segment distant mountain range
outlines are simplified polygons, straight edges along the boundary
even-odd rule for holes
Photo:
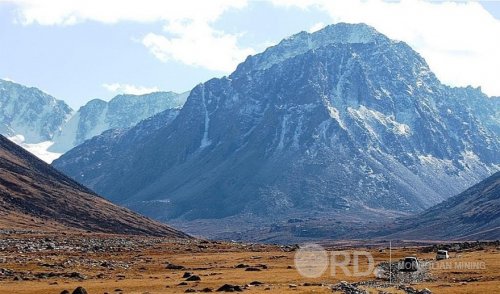
[[[263,230],[272,230],[275,223],[287,219],[297,219],[304,223],[338,219],[368,219],[373,216],[390,216],[420,212],[471,186],[500,169],[500,99],[488,97],[476,88],[453,88],[442,84],[434,75],[423,58],[403,42],[391,40],[366,25],[336,24],[313,33],[301,32],[254,56],[250,56],[228,77],[210,80],[195,87],[178,113],[162,112],[150,120],[124,131],[110,131],[83,143],[52,163],[56,168],[115,202],[155,218],[183,223],[189,232],[210,236],[224,229],[225,236],[245,236],[245,231],[256,224]],[[212,226],[199,226],[200,222],[217,224]]]
[[[51,151],[63,153],[91,138],[109,129],[120,129],[132,127],[144,119],[148,118],[166,109],[180,109],[185,102],[189,93],[178,94],[173,92],[155,92],[150,94],[138,95],[119,95],[107,102],[97,99],[92,100],[80,108],[62,128],[61,132],[54,137],[54,144],[50,148]]]
[[[173,92],[158,92],[142,95],[118,95],[108,102],[98,99],[92,100],[75,112],[64,102],[53,97],[35,88],[30,88],[8,81],[0,80],[0,133],[6,136],[36,155],[49,162],[63,153],[91,138],[109,129],[128,128],[133,126],[142,120],[150,117],[166,109],[178,109],[182,107],[189,93],[178,94]]]
[[[93,232],[163,236],[179,238],[190,237],[181,232],[113,204],[97,195],[90,190],[72,180],[4,137],[0,135],[0,229],[30,230],[39,231],[89,231]]]

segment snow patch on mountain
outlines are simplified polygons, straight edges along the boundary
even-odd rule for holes
[[[380,133],[380,129],[376,128],[383,128],[391,131],[395,134],[402,136],[411,136],[411,131],[410,127],[406,124],[402,123],[396,121],[394,115],[386,115],[380,112],[366,107],[362,105],[357,109],[350,107],[347,108],[348,113],[353,117],[364,123],[366,129],[370,131],[373,135]]]
[[[200,147],[202,149],[210,145],[211,143],[208,136],[209,129],[210,123],[210,119],[206,100],[205,95],[205,89],[203,85],[201,85],[201,93],[202,103],[204,115],[204,131],[203,136],[201,140]]]
[[[44,161],[50,164],[51,162],[60,157],[63,153],[57,153],[48,151],[49,147],[53,145],[53,141],[46,141],[38,143],[26,143],[25,139],[23,135],[17,135],[6,138],[10,140],[23,148]]]

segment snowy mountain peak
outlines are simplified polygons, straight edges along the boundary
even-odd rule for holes
[[[346,23],[339,23],[326,26],[324,28],[312,33],[306,33],[309,39],[315,44],[322,44],[316,46],[321,46],[333,43],[348,43],[352,44],[359,43],[369,43],[381,41],[390,41],[387,37],[380,33],[373,27],[363,23],[354,24]],[[289,38],[290,39],[295,39],[297,35],[304,36],[304,31]],[[289,40],[287,38],[283,41]]]

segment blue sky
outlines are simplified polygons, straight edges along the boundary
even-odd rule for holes
[[[102,1],[84,0],[67,1],[63,0],[0,0],[0,78],[7,78],[26,85],[38,87],[76,108],[93,98],[109,99],[119,93],[140,93],[158,90],[187,91],[198,83],[228,74],[247,56],[261,51],[285,37],[303,30],[312,31],[328,24],[340,21],[353,22],[366,22],[390,37],[407,42],[423,55],[440,79],[449,84],[463,86],[470,84],[481,87],[489,95],[500,95],[500,88],[496,80],[500,73],[500,2],[473,3],[427,2],[409,0],[396,3],[377,1],[306,0],[234,1],[219,0],[209,1],[186,0],[181,2],[148,0],[137,1],[115,0]]]

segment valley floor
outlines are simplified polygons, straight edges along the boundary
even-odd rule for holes
[[[295,246],[282,246],[189,240],[172,240],[160,238],[75,234],[62,235],[10,232],[2,232],[0,239],[0,293],[60,293],[64,290],[71,292],[80,285],[90,293],[184,293],[192,290],[214,292],[225,284],[239,286],[245,293],[343,293],[333,291],[332,286],[341,291],[353,287],[373,293],[410,293],[410,288],[420,290],[427,288],[434,293],[500,293],[500,247],[496,243],[460,249],[456,252],[451,252],[451,259],[434,263],[421,278],[405,283],[391,284],[382,277],[368,276],[359,277],[347,275],[339,269],[333,277],[330,268],[319,278],[305,278],[297,271],[294,261],[296,250]],[[383,243],[366,248],[359,248],[348,242],[327,245],[330,250],[346,250],[349,254],[356,250],[366,250],[373,255],[376,265],[389,261],[389,251]],[[406,256],[416,256],[423,261],[431,261],[435,254],[425,248],[399,245],[391,251],[393,261]],[[199,281],[188,281],[184,276],[186,272],[198,277]],[[348,266],[349,272],[354,270],[352,261]],[[456,268],[455,263],[461,264],[463,268]]]

